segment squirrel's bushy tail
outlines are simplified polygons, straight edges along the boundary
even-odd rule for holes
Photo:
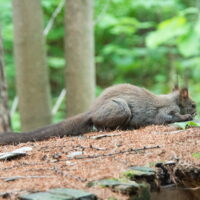
[[[91,120],[90,115],[89,113],[83,113],[67,119],[59,123],[38,129],[33,131],[20,133],[6,133],[0,134],[0,145],[13,144],[17,144],[32,141],[40,141],[48,139],[52,137],[53,137],[74,136],[83,134],[92,130],[92,124]]]

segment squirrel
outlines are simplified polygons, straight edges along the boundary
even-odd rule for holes
[[[134,129],[154,124],[159,125],[192,120],[196,113],[196,104],[189,96],[188,88],[177,88],[168,94],[162,95],[155,95],[146,89],[130,84],[119,84],[107,88],[95,101],[88,111],[67,119],[59,123],[28,132],[18,133],[5,133],[0,135],[0,145],[24,143],[30,141],[39,141],[48,139],[54,137],[75,136],[84,134],[92,131],[94,127],[98,130],[107,130],[105,129],[113,130],[117,129],[121,130]]]

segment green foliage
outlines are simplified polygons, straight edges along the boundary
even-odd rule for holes
[[[200,127],[200,122],[198,121],[188,121],[184,122],[180,122],[174,123],[176,126],[182,129],[185,129],[191,127]]]
[[[190,92],[197,104],[200,104],[200,89],[199,85],[200,63],[200,19],[199,11],[196,0],[164,0],[166,1],[154,0],[143,1],[139,0],[109,0],[105,1],[99,0],[94,1],[95,43],[95,57],[97,76],[97,85],[96,94],[99,95],[104,88],[110,85],[125,82],[131,83],[145,87],[157,93],[165,93],[169,91],[173,80],[172,74],[173,70],[178,72],[181,75],[186,73],[190,81]],[[64,42],[63,38],[64,30],[64,11],[62,10],[55,20],[52,28],[46,38],[47,47],[48,63],[52,93],[52,102],[54,103],[64,86],[64,75],[63,77],[65,63],[64,58]],[[6,75],[8,84],[10,105],[16,94],[15,89],[15,74],[13,45],[12,1],[8,0],[0,2],[0,15],[5,54],[4,58],[6,67]],[[42,0],[41,2],[44,13],[44,28],[48,22],[60,1],[61,0],[48,1],[50,0]],[[53,121],[60,121],[65,115],[65,106],[63,101],[62,107]],[[18,131],[18,122],[14,116],[14,126]]]
[[[50,68],[55,69],[63,69],[64,67],[65,62],[64,58],[56,57],[49,57],[48,60],[48,64]]]
[[[114,83],[127,82],[138,84],[149,88],[153,86],[153,90],[157,92],[162,92],[168,89],[169,86],[164,83],[170,81],[168,70],[171,64],[168,58],[169,53],[177,54],[178,49],[170,46],[168,40],[166,45],[159,46],[159,44],[180,34],[185,30],[182,29],[186,22],[185,15],[180,15],[178,7],[184,5],[169,0],[164,2],[153,0],[147,2],[139,1],[128,1],[115,0],[113,1],[109,1],[107,10],[102,17],[101,15],[102,7],[100,1],[96,1],[96,15],[101,17],[101,20],[98,20],[95,27],[96,45],[97,77],[98,84],[104,87]],[[160,27],[158,31],[152,32],[156,27]],[[155,48],[150,48],[153,44]],[[146,47],[146,40],[148,44]],[[158,85],[154,86],[156,82]]]
[[[179,36],[181,36],[186,33],[188,28],[186,24],[186,18],[183,16],[178,16],[164,21],[159,24],[158,27],[157,31],[155,31],[149,34],[149,35],[147,38],[147,46],[152,47],[156,47],[159,45],[163,44],[167,44],[169,45],[170,40],[172,40]]]
[[[195,56],[199,55],[200,45],[200,18],[198,15],[198,9],[194,8],[190,8],[182,11],[179,15],[172,18],[164,21],[159,24],[157,30],[149,34],[146,40],[147,46],[155,48],[156,47],[163,44],[168,45],[176,45],[181,55],[186,57]],[[192,17],[192,20],[190,15],[195,15],[193,16],[197,19],[195,21]]]
[[[19,130],[20,132],[20,119],[19,112],[18,112],[14,113],[14,115],[12,117],[12,129],[18,132]]]
[[[198,152],[197,153],[193,153],[192,156],[195,158],[200,159],[200,153]]]

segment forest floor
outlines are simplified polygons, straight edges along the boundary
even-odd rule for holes
[[[0,161],[0,193],[8,192],[12,195],[8,199],[16,199],[16,196],[29,192],[45,191],[52,188],[71,188],[82,189],[91,192],[104,199],[111,197],[115,197],[122,200],[127,198],[112,192],[105,188],[88,188],[87,185],[88,182],[106,178],[114,177],[118,178],[120,174],[131,166],[146,166],[153,167],[155,163],[178,159],[183,162],[190,163],[195,166],[200,167],[200,158],[193,155],[200,152],[200,128],[190,128],[186,130],[177,130],[176,128],[168,126],[150,126],[148,127],[130,131],[98,132],[90,133],[83,136],[77,137],[53,138],[47,141],[39,142],[32,142],[21,144],[15,146],[9,145],[0,147],[0,153],[12,151],[18,148],[28,146],[34,148],[26,156],[20,157],[10,160]],[[15,177],[20,175],[21,177],[8,181],[6,178]]]

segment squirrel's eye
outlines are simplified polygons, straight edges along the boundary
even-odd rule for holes
[[[196,105],[194,104],[192,104],[192,108],[196,108]]]

